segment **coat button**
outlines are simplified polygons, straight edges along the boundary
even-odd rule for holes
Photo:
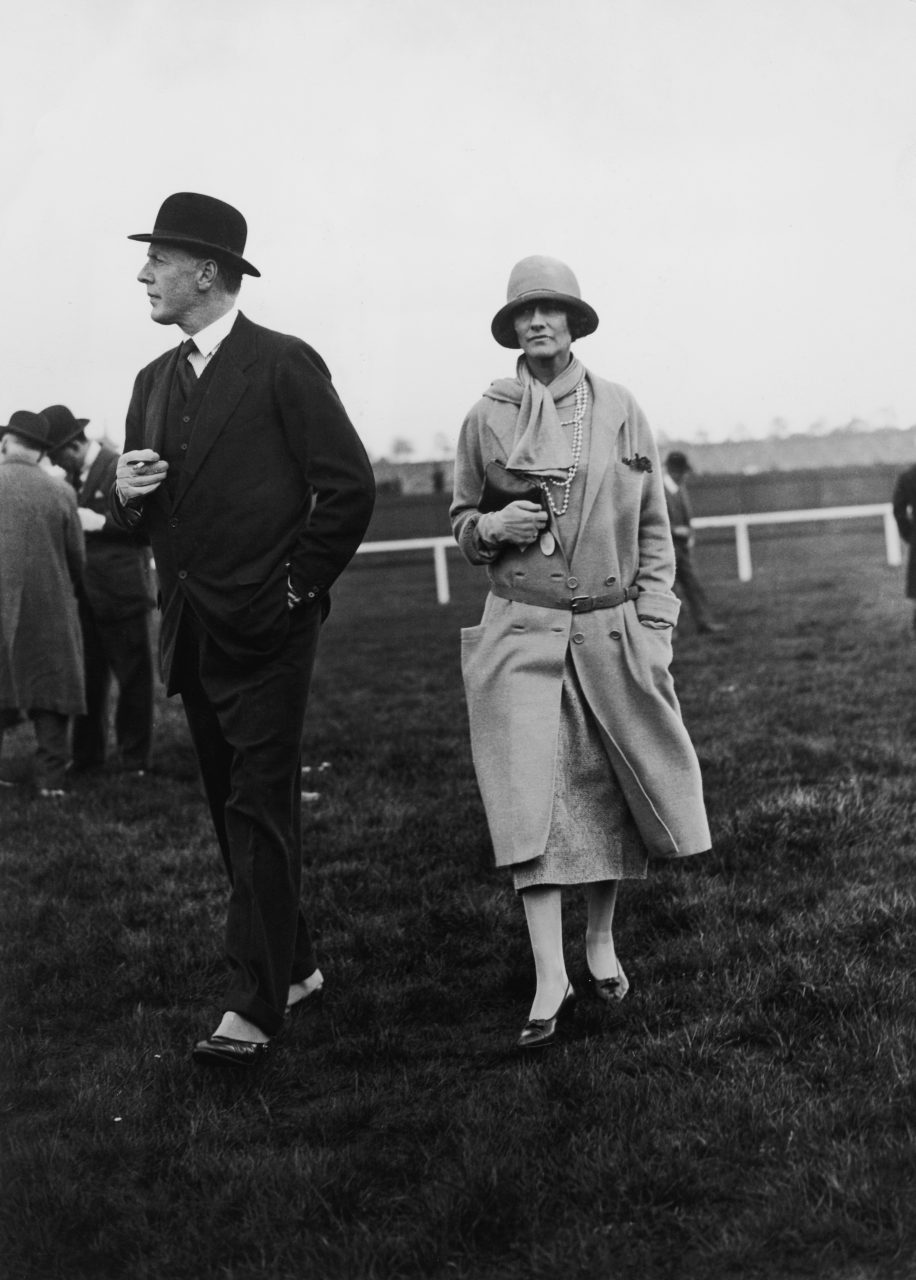
[[[171,518],[169,521],[169,528],[173,528],[177,527],[178,523],[178,518]]]
[[[581,633],[575,633],[572,637],[572,641],[576,644],[580,644],[584,643],[585,636]]]
[[[616,578],[613,576],[608,576],[605,580],[605,585],[611,585],[616,582]]]
[[[609,634],[611,639],[615,640],[619,640],[621,637],[621,633],[616,630],[612,630]]]
[[[188,574],[186,570],[179,570],[178,575],[179,579],[183,580],[187,578]]]
[[[576,589],[579,585],[579,579],[573,576],[571,576],[567,579],[566,584],[570,589]]]
[[[183,416],[182,421],[187,424],[191,421],[190,416]]]

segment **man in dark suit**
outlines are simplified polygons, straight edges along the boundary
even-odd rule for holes
[[[906,575],[905,592],[908,599],[916,601],[916,540],[913,535],[916,528],[916,466],[911,466],[902,472],[896,480],[892,498],[893,513],[901,539],[909,546]],[[916,630],[916,611],[914,611],[913,626]]]
[[[701,634],[719,633],[725,630],[724,625],[714,620],[707,597],[694,567],[692,553],[695,536],[692,529],[692,510],[686,487],[686,478],[691,469],[688,459],[682,451],[674,450],[669,453],[665,461],[664,485],[667,508],[674,547],[676,568],[675,589],[685,599],[697,632]]]
[[[319,355],[301,340],[254,325],[235,307],[242,274],[260,275],[243,256],[248,226],[232,205],[197,193],[178,193],[162,203],[153,232],[130,236],[151,246],[138,279],[146,288],[154,322],[178,325],[189,340],[155,360],[136,377],[110,510],[125,527],[145,529],[150,539],[160,581],[162,670],[168,693],[181,693],[231,888],[225,936],[230,975],[222,1022],[194,1048],[195,1060],[249,1066],[264,1058],[288,1008],[313,1002],[323,983],[299,897],[301,866],[301,740],[310,675],[330,587],[354,554],[368,526],[375,494],[371,465]]]
[[[148,614],[153,604],[149,551],[143,539],[113,523],[107,514],[108,498],[115,476],[119,454],[108,445],[86,438],[87,419],[76,419],[68,407],[55,404],[41,411],[51,427],[50,461],[63,469],[77,494],[78,512],[86,543],[86,567],[79,596],[79,608],[83,645],[87,712],[72,721],[72,772],[83,773],[102,768],[106,759],[109,695],[112,678],[118,682],[118,693],[115,714],[115,735],[122,769],[141,777],[149,767],[153,719],[153,668]]]

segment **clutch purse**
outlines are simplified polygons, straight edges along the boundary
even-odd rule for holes
[[[526,474],[509,469],[501,462],[494,460],[486,464],[484,478],[478,503],[478,509],[483,513],[500,510],[512,502],[522,500],[545,506],[544,493],[541,484]]]

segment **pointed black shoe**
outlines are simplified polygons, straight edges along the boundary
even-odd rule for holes
[[[596,979],[589,970],[588,974],[591,991],[600,1002],[613,1007],[623,1000],[629,989],[629,983],[618,959],[617,964],[618,974],[614,977],[603,979]]]
[[[571,1013],[576,999],[576,994],[571,984],[568,984],[566,993],[555,1014],[549,1019],[532,1019],[527,1022],[521,1033],[517,1042],[517,1048],[526,1051],[549,1046],[557,1040],[562,1021]]]
[[[270,1042],[255,1042],[235,1039],[219,1035],[213,1035],[196,1043],[192,1053],[193,1061],[205,1065],[222,1065],[249,1069],[264,1061],[269,1054]]]

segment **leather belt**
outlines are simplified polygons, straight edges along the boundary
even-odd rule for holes
[[[557,610],[578,613],[617,607],[629,600],[635,600],[639,594],[639,590],[635,585],[607,594],[593,596],[587,595],[574,596],[563,601],[554,596],[520,586],[510,587],[491,582],[490,591],[500,598]]]

